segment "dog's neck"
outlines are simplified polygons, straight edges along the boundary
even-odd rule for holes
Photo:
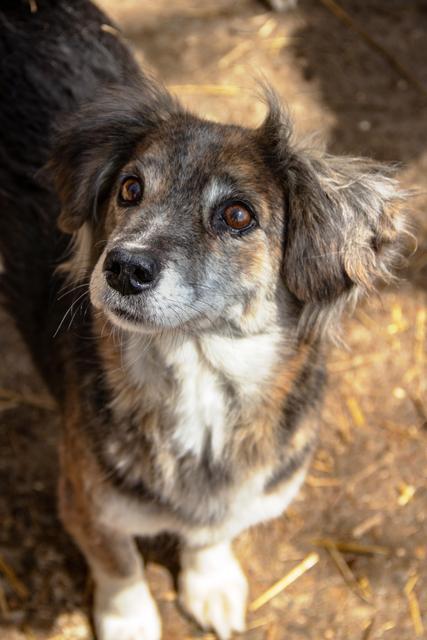
[[[122,345],[107,337],[109,353],[115,352],[116,365],[109,372],[110,384],[114,397],[112,408],[123,418],[136,412],[142,415],[150,411],[166,416],[164,420],[174,425],[172,435],[183,455],[190,453],[200,457],[209,439],[213,457],[220,457],[231,428],[242,419],[242,414],[249,416],[262,402],[266,387],[277,373],[279,360],[283,358],[284,340],[279,330],[240,338],[233,338],[212,334],[205,334],[197,337],[184,334],[165,334],[155,336],[122,333]]]
[[[211,334],[196,336],[185,334],[167,334],[154,338],[133,335],[125,338],[125,350],[124,365],[132,383],[143,387],[146,383],[150,360],[157,355],[158,362],[162,364],[165,371],[182,370],[182,378],[197,377],[197,371],[203,368],[233,384],[242,397],[255,393],[269,377],[276,364],[280,344],[283,340],[280,332],[276,331],[238,338]]]

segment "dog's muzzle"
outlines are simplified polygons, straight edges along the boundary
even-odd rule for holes
[[[148,289],[154,287],[158,279],[161,269],[160,264],[156,257],[151,253],[146,251],[142,252],[133,252],[123,249],[114,249],[108,252],[103,265],[103,269],[108,285],[123,295],[132,295],[139,294]]]

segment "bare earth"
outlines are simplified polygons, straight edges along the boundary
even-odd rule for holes
[[[303,491],[283,518],[241,535],[235,546],[250,579],[252,601],[314,551],[320,555],[318,563],[260,609],[249,614],[247,640],[411,640],[427,637],[427,382],[426,369],[427,213],[427,94],[416,88],[374,49],[335,17],[321,1],[301,0],[297,10],[275,15],[255,0],[175,0],[99,0],[99,4],[112,15],[141,60],[190,107],[209,118],[253,125],[261,121],[264,106],[256,97],[256,79],[264,75],[288,104],[301,134],[318,131],[334,153],[369,155],[382,160],[401,162],[400,176],[405,186],[419,189],[410,204],[419,246],[399,284],[361,306],[343,328],[347,347],[331,348],[329,391],[322,417],[321,443]],[[5,640],[85,640],[93,637],[88,618],[91,589],[84,562],[57,520],[55,502],[56,451],[59,420],[33,370],[10,320],[3,315],[0,322],[0,639]],[[424,0],[341,0],[341,6],[427,89],[427,6]],[[165,640],[212,638],[183,617],[176,607],[174,584],[176,562],[174,545],[167,540],[148,549],[148,576],[163,617]],[[339,542],[358,544],[359,548],[337,546]],[[325,537],[336,545],[325,549]]]

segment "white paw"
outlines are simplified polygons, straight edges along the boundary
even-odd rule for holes
[[[180,604],[198,623],[204,630],[213,630],[221,640],[228,640],[233,632],[242,632],[245,628],[245,617],[248,588],[246,579],[239,564],[229,549],[225,554],[223,548],[217,558],[218,563],[212,563],[213,557],[209,558],[209,562],[183,562],[183,569],[179,579],[180,592],[179,597]]]
[[[160,640],[161,634],[161,624],[157,608],[146,583],[141,580],[132,584],[119,587],[116,583],[113,588],[112,584],[98,586],[95,592],[94,611],[94,622],[98,640]]]

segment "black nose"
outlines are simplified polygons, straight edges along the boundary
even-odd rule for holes
[[[113,249],[107,255],[104,262],[103,269],[108,284],[123,295],[131,295],[138,294],[147,289],[153,287],[158,278],[160,271],[160,265],[157,259],[149,252],[133,252],[123,249]]]

